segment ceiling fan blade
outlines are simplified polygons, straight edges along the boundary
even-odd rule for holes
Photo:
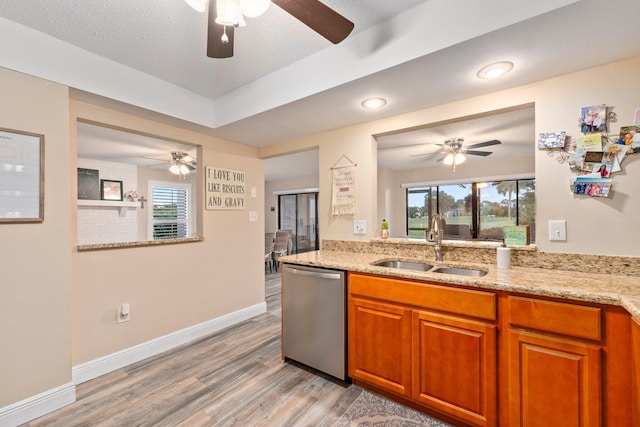
[[[208,33],[207,38],[207,56],[213,58],[228,58],[233,57],[234,35],[234,26],[225,26],[215,23],[216,13],[216,0],[210,0],[209,5]],[[225,31],[229,41],[227,43],[223,43],[221,39]]]
[[[438,159],[435,161],[436,163],[441,162],[445,159],[446,156],[442,156],[442,157]]]
[[[497,140],[489,140],[491,141],[487,141],[470,145],[465,147],[465,148],[470,149],[485,147],[495,145],[501,144],[501,141]]]
[[[350,34],[354,27],[354,23],[350,21],[324,4],[317,0],[272,0],[272,2],[290,14],[328,40],[335,44],[339,43],[343,40]]]
[[[480,156],[485,156],[485,157],[493,153],[489,151],[467,150],[464,150],[463,152],[466,156],[466,154]]]
[[[153,160],[159,162],[163,162],[168,163],[171,161],[169,160],[162,159],[149,157],[143,156],[139,156],[139,158],[149,160]]]
[[[441,151],[437,151],[437,152],[430,153],[426,153],[410,155],[409,157],[413,157],[430,156],[435,156],[437,154],[441,154]]]

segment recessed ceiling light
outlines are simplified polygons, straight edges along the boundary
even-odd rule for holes
[[[477,76],[482,79],[492,79],[497,78],[508,72],[513,68],[514,64],[509,61],[503,61],[488,65],[484,67],[477,72]]]
[[[372,110],[381,108],[387,103],[386,99],[378,97],[373,97],[375,98],[369,98],[363,101],[362,101],[361,105],[366,109],[370,109]]]

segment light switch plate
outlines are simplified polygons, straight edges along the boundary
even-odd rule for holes
[[[355,220],[354,223],[354,234],[366,234],[366,221],[364,220]]]
[[[257,222],[258,218],[258,216],[257,211],[249,211],[249,222]]]
[[[566,226],[566,220],[549,220],[549,241],[567,241]]]

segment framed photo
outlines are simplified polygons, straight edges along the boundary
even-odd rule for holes
[[[122,181],[108,180],[104,179],[100,181],[100,188],[101,200],[122,201],[123,199],[123,192]]]
[[[606,117],[606,105],[605,104],[590,106],[581,108],[581,132],[584,133],[605,132],[607,128]]]
[[[77,187],[78,192],[77,197],[78,199],[93,200],[100,200],[100,188],[99,171],[94,169],[77,168]]]
[[[31,222],[42,222],[44,218],[44,135],[0,128],[0,188],[0,223]]]
[[[566,131],[560,132],[553,132],[539,133],[538,146],[539,149],[550,148],[564,148],[565,144],[566,136]]]

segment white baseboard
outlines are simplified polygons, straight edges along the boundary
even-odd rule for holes
[[[208,321],[149,341],[91,361],[72,367],[72,373],[73,383],[79,384],[131,364],[171,349],[238,323],[266,312],[266,301]]]
[[[71,382],[23,400],[14,404],[0,408],[0,427],[13,427],[27,422],[75,402],[76,398],[75,389],[75,384]]]
[[[97,359],[72,367],[72,382],[55,388],[0,409],[0,427],[13,427],[27,422],[75,402],[76,398],[75,389],[76,385],[144,359],[158,354],[251,318],[266,312],[266,301],[182,330],[149,341]]]

